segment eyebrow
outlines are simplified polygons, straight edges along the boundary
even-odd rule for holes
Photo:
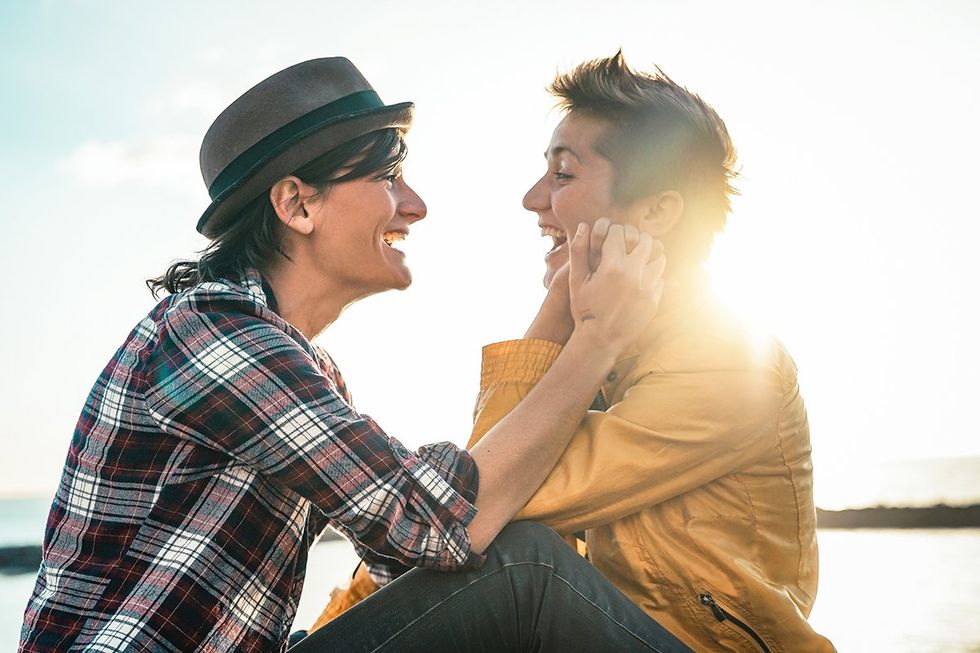
[[[550,152],[546,150],[544,153],[544,157],[547,159],[550,157],[556,157],[563,153],[567,152],[577,160],[581,163],[581,159],[575,151],[568,147],[559,145],[552,148]]]

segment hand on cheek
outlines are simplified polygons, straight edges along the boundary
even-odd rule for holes
[[[592,227],[589,244],[589,263],[591,271],[596,271],[601,260],[602,246],[609,232],[611,226],[621,227],[626,252],[630,254],[640,242],[641,231],[634,225],[626,223],[622,224],[612,222],[609,218],[603,217],[596,221]]]
[[[601,260],[601,256],[602,246],[608,233],[612,223],[607,217],[601,217],[592,226],[589,244],[589,267],[592,272],[596,271]]]

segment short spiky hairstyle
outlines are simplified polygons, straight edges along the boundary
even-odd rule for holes
[[[673,190],[680,192],[685,201],[685,217],[678,226],[678,235],[696,261],[703,261],[710,251],[714,235],[723,230],[731,207],[730,200],[737,192],[734,187],[736,152],[724,123],[715,111],[699,97],[673,81],[658,68],[651,74],[630,70],[621,51],[610,57],[588,61],[556,77],[549,89],[564,110],[584,113],[604,121],[610,126],[595,147],[599,153],[612,162],[616,173],[613,198],[620,203],[627,203],[658,192]]]

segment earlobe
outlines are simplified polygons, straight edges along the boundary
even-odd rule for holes
[[[684,198],[679,192],[670,190],[660,193],[653,197],[648,206],[648,211],[644,218],[644,230],[656,238],[661,238],[672,232],[680,221],[684,210]]]
[[[289,229],[301,234],[307,235],[313,231],[313,223],[306,208],[306,202],[311,194],[304,192],[306,184],[294,176],[287,176],[276,182],[270,190],[269,198],[280,222]]]

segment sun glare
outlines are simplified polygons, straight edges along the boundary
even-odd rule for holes
[[[773,289],[772,281],[759,266],[764,266],[765,252],[771,243],[731,237],[723,233],[717,240],[713,253],[705,266],[710,275],[712,291],[719,302],[746,331],[757,351],[761,352],[771,337],[780,335],[775,333]]]

